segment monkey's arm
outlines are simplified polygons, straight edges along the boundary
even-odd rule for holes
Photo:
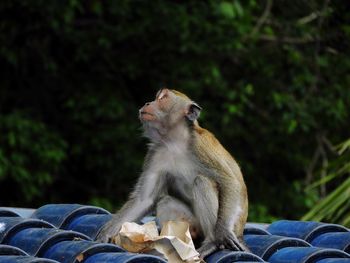
[[[154,205],[156,199],[159,195],[162,183],[159,175],[154,173],[146,172],[142,174],[137,183],[135,189],[132,193],[129,199],[117,213],[113,217],[102,229],[98,235],[97,240],[103,242],[107,242],[119,233],[121,227],[124,222],[132,222],[137,221],[147,214],[151,210]]]

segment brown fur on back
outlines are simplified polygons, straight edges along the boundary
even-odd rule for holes
[[[205,129],[199,126],[196,122],[193,127],[194,131],[194,139],[198,142],[193,144],[197,147],[195,147],[196,154],[201,157],[199,159],[207,166],[212,169],[224,174],[224,176],[232,177],[241,183],[237,185],[242,185],[242,189],[232,189],[232,191],[239,191],[238,196],[241,196],[240,204],[242,209],[244,212],[237,223],[234,228],[237,235],[240,239],[243,235],[243,232],[245,223],[247,219],[248,211],[248,199],[247,194],[246,187],[243,180],[243,176],[237,163],[231,155],[221,144],[215,137],[212,133]]]

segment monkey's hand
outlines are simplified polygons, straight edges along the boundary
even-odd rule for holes
[[[217,248],[221,249],[225,249],[225,248],[237,251],[245,251],[244,246],[245,248],[245,246],[241,244],[236,236],[232,230],[230,229],[219,226],[217,226],[215,230],[215,241]]]
[[[104,225],[102,229],[99,233],[95,241],[107,243],[108,242],[112,242],[114,237],[118,234],[121,228],[121,226],[120,224],[115,222],[116,221],[112,219]]]

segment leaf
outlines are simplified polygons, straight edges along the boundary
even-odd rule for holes
[[[253,85],[249,83],[249,85],[248,83],[245,87],[245,91],[247,95],[253,95],[254,93],[254,89]]]
[[[338,152],[339,155],[343,154],[346,150],[350,149],[350,139],[349,139],[344,142],[336,146],[336,148]]]
[[[96,1],[93,1],[91,5],[91,8],[95,14],[100,15],[102,15],[103,11],[103,8],[100,0]]]
[[[298,125],[297,121],[295,119],[291,119],[293,120],[290,120],[289,125],[287,131],[290,135],[291,134],[294,132]]]
[[[332,215],[337,212],[340,207],[346,204],[350,198],[350,176],[338,187],[326,197],[316,204],[314,208],[310,210],[307,214],[302,217],[302,220],[316,220],[320,221],[326,218],[332,218]],[[341,208],[345,211],[349,211],[350,207],[349,202],[344,210],[344,208]],[[343,220],[348,221],[346,218]],[[340,216],[342,215],[338,215],[338,217]]]
[[[238,16],[243,16],[244,12],[242,7],[239,1],[237,0],[233,2],[234,6]]]
[[[219,6],[221,14],[229,18],[235,18],[236,15],[234,7],[232,3],[228,2],[225,1],[225,2],[220,3],[220,6]]]
[[[318,186],[323,185],[332,180],[339,175],[336,173],[332,173],[328,174],[329,175],[323,177],[319,180],[313,183],[305,189],[307,190],[318,187]]]

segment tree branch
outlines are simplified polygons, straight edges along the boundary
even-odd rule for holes
[[[318,142],[320,146],[321,155],[322,159],[321,176],[322,179],[326,177],[327,173],[328,163],[329,165],[328,158],[328,157],[323,145],[322,136],[318,136]],[[326,196],[326,188],[325,184],[321,184],[320,187],[321,198]]]
[[[260,40],[274,42],[279,42],[291,44],[305,44],[312,43],[317,41],[318,40],[310,36],[306,36],[303,38],[285,37],[283,37],[279,38],[275,36],[265,35],[260,35],[259,38]]]
[[[272,0],[267,0],[267,2],[263,13],[257,22],[254,28],[250,34],[250,37],[255,36],[258,32],[262,26],[263,25],[270,14],[273,2]]]
[[[306,171],[306,175],[305,184],[308,185],[310,184],[313,178],[314,174],[315,173],[313,173],[317,163],[321,155],[321,151],[319,143],[319,140],[317,140],[317,144],[318,143],[312,158],[311,162],[307,168]]]
[[[316,11],[308,15],[297,20],[297,24],[302,25],[304,25],[318,18],[319,17],[319,13],[320,12]]]

